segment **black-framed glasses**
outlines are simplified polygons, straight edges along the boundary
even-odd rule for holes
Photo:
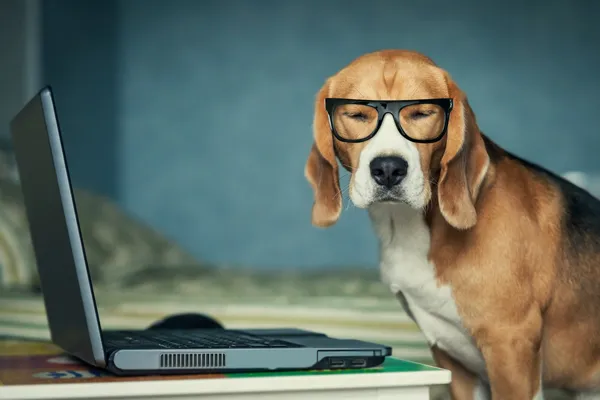
[[[364,142],[372,138],[378,131],[386,114],[391,114],[400,133],[408,140],[419,143],[432,143],[438,141],[443,137],[447,130],[450,113],[453,107],[453,102],[451,98],[443,98],[412,100],[363,100],[339,98],[325,98],[325,107],[328,113],[330,125],[333,135],[340,141],[352,143]]]

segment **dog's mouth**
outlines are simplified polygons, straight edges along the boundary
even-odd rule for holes
[[[405,203],[405,201],[401,193],[396,193],[392,191],[383,191],[379,193],[378,193],[373,200],[372,203]]]
[[[400,199],[396,198],[392,196],[385,196],[375,200],[374,203],[399,203],[404,202]]]
[[[414,208],[420,209],[422,206],[419,201],[421,196],[423,192],[419,193],[419,195],[414,198],[407,193],[404,188],[399,187],[388,190],[382,188],[377,191],[369,204],[404,204]]]

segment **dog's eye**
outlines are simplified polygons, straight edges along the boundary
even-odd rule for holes
[[[345,112],[344,114],[345,116],[355,120],[363,122],[368,120],[368,116],[364,113],[360,112]]]
[[[422,119],[432,115],[434,114],[434,111],[430,110],[428,111],[415,111],[413,112],[409,115],[411,119],[416,120]]]

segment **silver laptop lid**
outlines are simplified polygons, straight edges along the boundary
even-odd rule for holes
[[[91,364],[101,367],[105,366],[105,355],[103,350],[100,325],[85,255],[65,156],[51,89],[46,86],[12,119],[10,128],[32,240],[38,268],[52,341],[67,352]]]

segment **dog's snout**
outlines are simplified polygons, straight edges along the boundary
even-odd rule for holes
[[[389,189],[399,184],[403,180],[407,173],[408,168],[408,164],[406,160],[400,157],[394,156],[385,156],[381,157],[377,157],[372,160],[370,164],[370,169],[371,175],[376,183]]]

